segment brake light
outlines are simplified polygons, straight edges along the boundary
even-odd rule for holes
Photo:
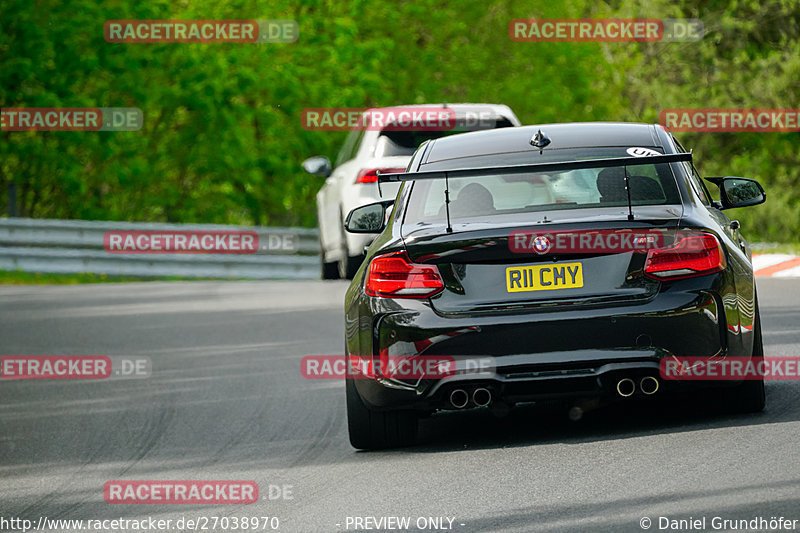
[[[378,172],[383,173],[401,173],[405,172],[406,168],[381,168],[379,169],[362,169],[358,174],[355,183],[376,183],[378,176]]]
[[[687,232],[679,234],[680,240],[671,247],[649,250],[644,269],[645,275],[655,279],[679,279],[704,275],[723,270],[726,265],[724,252],[718,239],[713,234],[698,232]]]
[[[419,264],[412,263],[405,252],[399,252],[376,257],[371,262],[368,269],[365,290],[367,295],[379,297],[406,298],[426,298],[434,295],[443,290],[444,284],[437,267],[433,265]]]

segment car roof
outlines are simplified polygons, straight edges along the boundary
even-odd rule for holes
[[[657,125],[641,123],[609,122],[586,122],[578,123],[543,124],[479,131],[449,136],[433,140],[428,143],[422,164],[423,167],[448,160],[480,156],[525,152],[538,152],[540,149],[530,144],[532,137],[540,130],[549,137],[551,143],[542,149],[545,152],[562,149],[577,148],[606,147],[661,147],[656,130]]]

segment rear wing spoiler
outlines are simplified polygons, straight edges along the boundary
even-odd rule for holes
[[[501,174],[523,174],[535,172],[561,171],[594,168],[600,168],[669,163],[692,160],[692,153],[678,153],[656,156],[611,158],[530,164],[520,165],[470,168],[466,169],[442,170],[419,172],[378,174],[378,183],[399,182],[418,180],[489,176]]]
[[[447,222],[447,232],[452,234],[449,206],[450,202],[449,187],[449,178],[480,177],[502,174],[508,175],[528,173],[596,168],[623,167],[650,164],[660,164],[687,161],[692,161],[692,152],[662,155],[638,157],[634,156],[628,157],[597,159],[504,166],[418,172],[382,174],[378,174],[378,190],[381,195],[381,183],[436,179],[444,179],[446,184],[444,192]],[[629,176],[626,169],[624,177],[626,186],[628,210],[628,220],[634,220],[630,191],[630,185]]]

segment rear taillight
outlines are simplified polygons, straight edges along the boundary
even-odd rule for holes
[[[650,250],[648,253],[643,273],[649,277],[662,280],[669,279],[678,279],[709,274],[723,270],[726,265],[724,252],[720,243],[716,237],[710,233],[694,232],[678,232],[678,242],[670,247]]]
[[[362,169],[358,174],[355,183],[376,183],[378,176],[378,172],[383,173],[401,173],[405,172],[406,168],[381,168],[379,169]]]
[[[371,262],[368,269],[365,290],[367,295],[379,297],[404,298],[426,298],[434,295],[443,290],[444,284],[437,267],[432,265],[412,263],[405,252],[399,252],[376,257]]]

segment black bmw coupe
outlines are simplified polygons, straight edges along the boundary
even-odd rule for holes
[[[348,290],[345,303],[346,353],[349,362],[346,389],[350,442],[358,449],[397,447],[415,443],[418,417],[442,411],[475,408],[506,409],[529,402],[557,400],[576,406],[675,393],[694,387],[711,387],[719,402],[743,413],[763,410],[765,399],[763,380],[713,382],[665,380],[662,363],[686,357],[716,360],[732,357],[764,358],[750,248],[724,209],[761,204],[767,195],[755,180],[737,177],[704,178],[719,189],[719,201],[713,200],[692,162],[692,155],[661,125],[626,123],[572,123],[537,125],[461,134],[425,142],[417,149],[405,173],[381,175],[378,183],[402,182],[396,198],[354,209],[345,223],[348,232],[377,234]]]

